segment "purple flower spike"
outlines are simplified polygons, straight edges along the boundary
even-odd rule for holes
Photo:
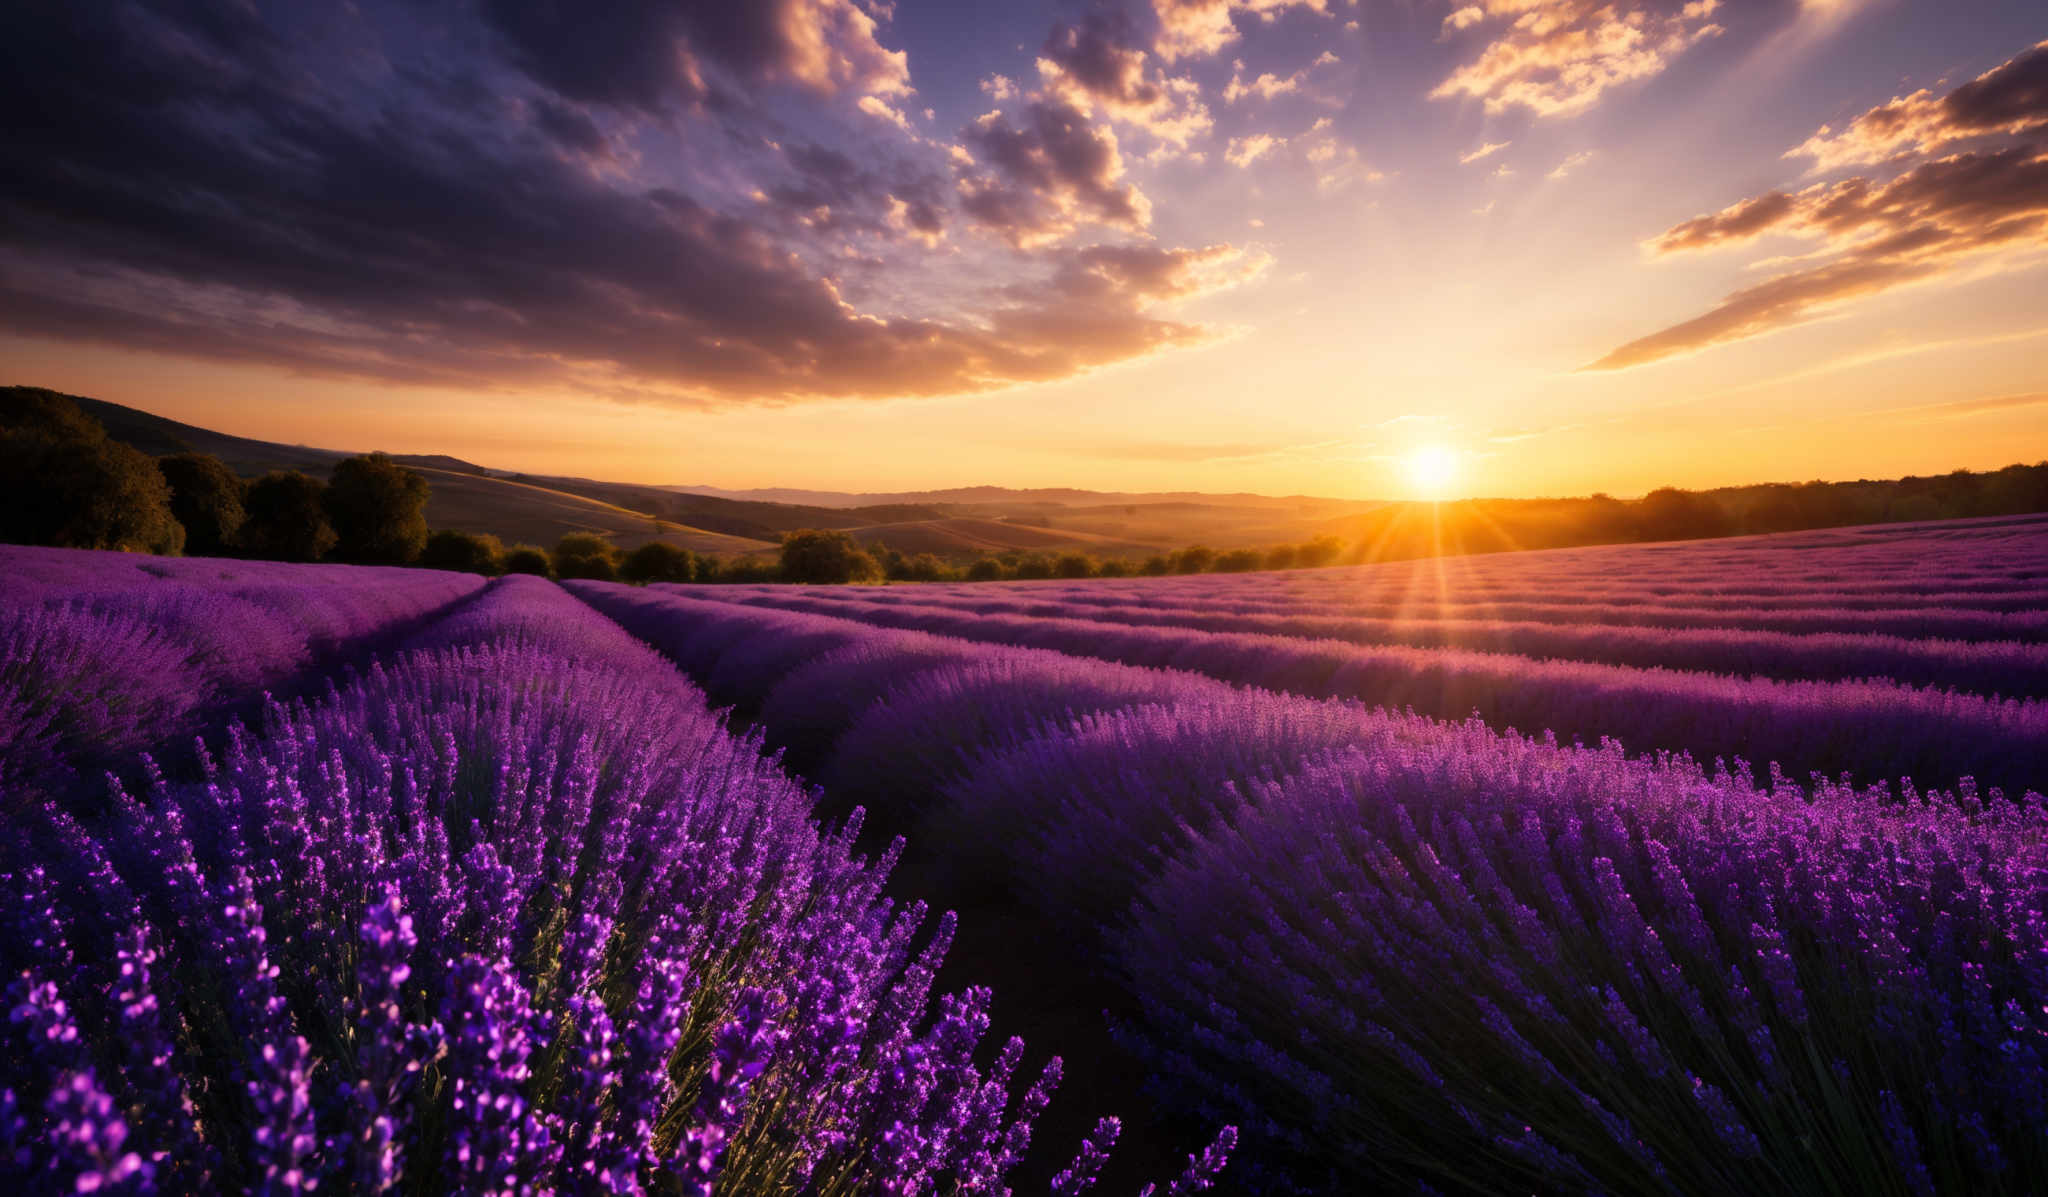
[[[1067,1169],[1054,1177],[1051,1186],[1054,1197],[1077,1197],[1092,1188],[1121,1131],[1121,1122],[1113,1117],[1105,1117],[1099,1120],[1093,1133],[1082,1145],[1076,1157]]]

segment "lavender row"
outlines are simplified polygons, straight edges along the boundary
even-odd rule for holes
[[[1788,785],[1706,774],[1682,760],[1641,760],[1297,698],[1199,687],[1047,721],[1022,738],[987,725],[1000,693],[955,688],[971,657],[933,642],[838,630],[848,640],[810,666],[787,671],[757,704],[764,721],[836,726],[827,773],[878,769],[924,809],[923,828],[959,855],[954,887],[1011,890],[1077,941],[1108,925],[1107,959],[1142,1005],[1126,1036],[1152,1062],[1159,1099],[1193,1118],[1239,1120],[1253,1137],[1238,1182],[1277,1191],[1346,1192],[1428,1184],[1442,1191],[1610,1191],[2021,1192],[2047,1163],[2039,1055],[2048,987],[2047,815],[2037,797],[2003,803]],[[834,630],[816,617],[642,594],[630,601],[702,643],[724,626],[764,638]],[[922,648],[855,712],[807,700],[887,666],[891,642]],[[911,740],[956,742],[953,763],[937,778],[894,749]]]
[[[232,709],[317,676],[322,669],[389,639],[477,589],[480,578],[426,571],[310,571],[298,578],[285,565],[208,580],[186,560],[186,581],[158,578],[143,570],[166,558],[10,547],[0,551],[0,565],[26,564],[30,575],[56,555],[72,585],[60,593],[12,587],[0,606],[0,786],[19,800],[68,792],[92,773],[151,745],[176,745]]]
[[[1346,641],[1362,644],[1457,649],[1551,659],[1798,680],[1886,679],[1912,685],[1949,687],[1975,693],[2024,698],[2048,696],[2048,645],[1825,633],[1804,636],[1714,628],[1672,629],[1617,625],[1448,620],[1380,620],[1306,611],[1282,615],[1236,613],[1168,602],[1108,605],[1075,600],[1045,601],[915,593],[918,606],[950,608],[982,615],[1008,615]]]
[[[1168,606],[1233,614],[1330,614],[1371,619],[1533,622],[1566,625],[1602,625],[1693,630],[1709,628],[1807,635],[1824,633],[2040,643],[2048,640],[2048,613],[2037,600],[2031,609],[2007,612],[1938,607],[1853,611],[1832,606],[1784,611],[1703,609],[1691,607],[1516,601],[1466,601],[1454,591],[1445,597],[1432,593],[1394,600],[1339,597],[1316,601],[1222,598],[1165,589],[1113,591],[1091,584],[1038,584],[1032,589],[990,587],[980,591],[920,586],[873,600],[917,603],[925,590],[944,598],[972,602],[1022,597],[1041,602],[1063,602],[1109,608]],[[769,594],[770,587],[731,588]]]
[[[1778,767],[1794,776],[1853,774],[1865,780],[1911,778],[1926,786],[1948,786],[1965,778],[2016,793],[2048,786],[2048,703],[1993,699],[1882,682],[1785,682],[1447,650],[1431,650],[1042,618],[979,616],[958,611],[793,594],[740,596],[750,603],[811,612],[831,612],[882,624],[1011,645],[1044,648],[1130,664],[1188,670],[1236,683],[1318,697],[1348,698],[1442,718],[1480,717],[1493,726],[1592,742],[1614,737],[1633,750],[1685,751],[1701,759],[1743,762],[1761,776]]]
[[[1203,1118],[1241,1111],[1265,1161],[1309,1192],[1368,1191],[1391,1182],[1446,1191],[1590,1192],[2027,1193],[2048,1166],[2043,1046],[2048,1040],[2048,906],[2041,806],[1930,800],[1901,807],[1889,796],[1749,785],[1605,754],[1565,753],[1527,742],[1477,740],[1338,754],[1254,797],[1252,813],[1169,866],[1118,938],[1117,957],[1146,1008],[1130,1035],[1163,1076],[1161,1091]]]
[[[500,584],[423,645],[320,705],[275,708],[264,734],[235,733],[203,783],[161,785],[146,804],[121,799],[106,827],[88,829],[60,815],[11,831],[10,918],[0,942],[10,983],[0,1169],[72,1191],[543,1191],[824,1192],[999,1191],[1059,1077],[1057,1060],[1027,1089],[1019,1083],[1023,1044],[985,1052],[989,991],[929,998],[952,928],[878,896],[888,868],[851,855],[852,831],[821,833],[808,819],[808,795],[707,711],[699,696],[623,634],[548,584],[526,579]],[[1229,1136],[1173,1189],[1207,1188]],[[1093,1169],[1101,1140],[1085,1148],[1076,1173]]]

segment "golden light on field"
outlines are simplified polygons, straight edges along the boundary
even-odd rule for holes
[[[1440,444],[1429,444],[1416,447],[1407,454],[1404,465],[1411,489],[1424,498],[1445,498],[1459,473],[1459,461],[1456,453],[1448,447]]]

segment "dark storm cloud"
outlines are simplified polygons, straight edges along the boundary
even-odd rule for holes
[[[1172,290],[1136,281],[1079,304],[1053,283],[1019,292],[984,311],[939,319],[865,316],[775,223],[722,210],[680,176],[614,163],[605,120],[683,85],[638,59],[607,84],[576,68],[593,45],[562,46],[541,68],[535,23],[519,69],[550,89],[525,89],[471,28],[423,44],[419,8],[259,10],[231,2],[82,3],[11,6],[0,18],[0,103],[10,115],[0,139],[10,177],[0,193],[0,316],[9,330],[349,376],[467,386],[555,385],[665,394],[681,400],[949,394],[1053,377],[1210,334],[1148,311]],[[865,12],[822,0],[801,0],[747,15],[680,8],[681,38],[716,71],[781,79],[802,95],[826,86],[871,87],[902,76],[846,49],[874,30]],[[942,229],[949,188],[940,167],[895,171],[822,144],[785,152],[782,203],[810,200],[914,233]],[[1139,223],[1136,191],[1118,187],[1114,147],[1091,146],[1088,131],[1051,120],[1007,148],[991,137],[1005,185],[1048,193],[1126,224]],[[1061,305],[1093,313],[1095,327],[1051,344]],[[625,27],[673,50],[638,7],[617,7]],[[1025,258],[1018,270],[1041,278],[1067,266]],[[684,124],[684,134],[729,143],[728,131]],[[806,35],[786,23],[805,14],[823,21]]]

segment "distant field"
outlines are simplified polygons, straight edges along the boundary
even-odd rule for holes
[[[948,1158],[1040,1192],[1109,1110],[1124,1122],[1104,1183],[1121,1192],[1234,1142],[1222,1192],[2025,1193],[2048,1167],[2039,1113],[2048,1103],[2048,516],[1275,572],[1073,582],[867,587],[651,586],[0,547],[0,885],[17,928],[1,937],[17,1026],[41,1028],[5,1079],[40,1110],[131,1111],[122,1139],[171,1191],[250,1189],[286,1142],[295,1168],[342,1175],[365,1141],[457,1168],[446,1136],[499,1134],[514,1111],[522,1144],[595,1144],[653,1189],[722,1108],[686,1097],[740,1076],[751,1086],[725,1168],[780,1193],[808,1174],[836,1193],[888,1192],[893,1143],[951,1144]],[[506,487],[561,522],[637,515],[567,492],[425,465],[446,499],[493,503]],[[492,1155],[538,1187],[575,1185],[580,1156]],[[920,521],[935,538],[1029,537],[1019,524],[954,518]],[[1063,1056],[1068,1097],[1028,1095],[1050,1050]],[[794,1150],[822,1124],[866,1129]],[[366,1078],[330,1102],[320,1077]]]

